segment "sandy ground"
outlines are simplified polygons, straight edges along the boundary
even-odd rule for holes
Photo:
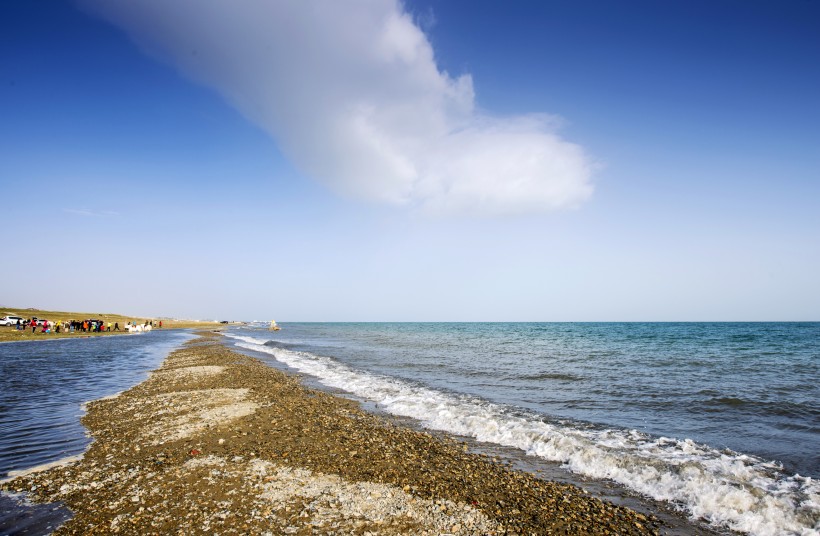
[[[66,338],[83,338],[105,336],[116,336],[120,335],[133,336],[142,335],[138,333],[130,333],[121,328],[124,324],[120,323],[120,331],[86,332],[79,331],[55,333],[57,332],[43,333],[39,327],[34,333],[30,328],[23,330],[18,330],[12,326],[0,326],[0,343],[8,342],[39,341]],[[163,331],[171,329],[209,329],[219,327],[219,324],[209,322],[207,323],[163,321]],[[156,326],[154,330],[161,329]]]
[[[660,521],[595,498],[572,486],[544,481],[483,455],[468,452],[466,444],[411,429],[362,411],[354,402],[303,387],[297,379],[223,347],[217,334],[208,333],[172,353],[148,380],[116,397],[91,402],[83,422],[95,439],[83,457],[46,470],[17,476],[0,484],[0,490],[27,494],[32,500],[46,502],[62,501],[76,514],[56,534],[469,534],[563,534],[596,535],[660,534]]]

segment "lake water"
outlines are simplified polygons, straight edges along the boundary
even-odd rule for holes
[[[820,323],[685,324],[432,324],[307,323],[285,325],[282,332],[270,332],[261,325],[228,329],[227,334],[237,347],[308,375],[328,387],[340,389],[396,415],[411,417],[426,427],[473,438],[562,465],[580,478],[617,483],[625,489],[663,502],[722,531],[729,529],[756,535],[820,535],[820,373]],[[192,336],[186,333],[156,331],[142,335],[0,344],[0,476],[81,453],[90,441],[79,421],[83,402],[118,393],[144,380],[169,352]],[[27,511],[15,500],[0,496],[0,534],[46,534],[67,515],[49,506]]]
[[[176,331],[155,331],[147,334],[69,339],[58,339],[40,342],[0,343],[0,479],[10,471],[24,469],[82,453],[90,441],[79,420],[83,412],[81,406],[85,402],[115,394],[145,380],[148,372],[158,367],[169,352],[192,336]]]
[[[582,477],[615,482],[638,494],[667,503],[715,527],[757,535],[820,534],[820,376],[820,323],[293,323],[274,333],[261,326],[232,329],[227,332],[238,347],[264,354],[293,369],[309,374],[326,386],[341,389],[373,403],[389,413],[417,419],[423,426],[510,447],[556,463]]]
[[[146,379],[149,371],[157,368],[169,352],[193,336],[185,332],[156,330],[147,334],[48,340],[40,342],[0,343],[0,479],[8,476],[9,472],[22,470],[81,454],[91,442],[80,422],[83,403],[123,391]],[[22,497],[0,496],[0,535],[47,534],[68,517],[70,512],[53,505],[35,506],[26,504]]]

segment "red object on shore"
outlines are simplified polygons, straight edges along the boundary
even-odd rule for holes
[[[197,456],[202,453],[201,452],[201,451],[197,449],[193,449],[188,453],[192,456]]]

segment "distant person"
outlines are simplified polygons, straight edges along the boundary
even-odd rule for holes
[[[120,331],[120,330],[118,322],[115,322],[114,325],[114,331]]]
[[[161,330],[162,326],[162,322],[160,319],[159,323],[159,327]],[[19,324],[19,321],[18,322]]]

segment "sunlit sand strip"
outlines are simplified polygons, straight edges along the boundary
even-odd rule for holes
[[[259,498],[259,507],[277,510],[298,509],[302,525],[317,529],[332,527],[334,531],[352,533],[367,528],[390,533],[437,534],[461,533],[478,534],[494,534],[500,532],[500,526],[478,510],[469,505],[448,500],[433,500],[416,497],[393,485],[370,482],[349,482],[335,475],[316,473],[305,469],[282,466],[266,460],[256,459],[246,462],[240,456],[230,461],[217,455],[191,459],[183,465],[190,470],[207,470],[207,478],[217,480],[226,478],[243,482],[250,487],[249,495]]]
[[[253,414],[259,404],[247,399],[249,390],[241,389],[212,389],[160,394],[152,398],[162,407],[155,414],[169,416],[161,419],[155,426],[148,429],[146,437],[155,445],[188,437],[207,428],[224,424],[236,419]]]
[[[308,470],[296,468],[280,467],[262,460],[256,460],[251,463],[251,472],[264,477],[261,497],[270,501],[275,508],[281,508],[297,500],[305,501],[304,511],[314,511],[319,521],[313,521],[306,524],[320,527],[334,522],[347,525],[350,529],[357,529],[366,524],[382,525],[404,521],[416,524],[421,528],[438,533],[460,533],[464,527],[472,533],[490,534],[500,530],[499,524],[489,520],[485,515],[468,505],[447,500],[434,501],[415,497],[394,486],[370,482],[348,482],[334,475],[316,474]]]
[[[195,355],[183,357],[174,356],[176,357],[166,361],[159,370],[166,370],[183,367],[199,366],[203,363],[203,359]]]
[[[81,403],[80,408],[82,412],[88,412],[88,404],[95,402],[109,401],[117,398],[121,395],[123,391],[121,391],[110,395],[104,396],[93,400],[89,400]]]
[[[209,366],[193,366],[174,368],[163,368],[153,372],[149,375],[153,378],[164,380],[182,381],[203,376],[208,376],[220,374],[224,371],[224,367],[220,366]]]
[[[0,483],[8,482],[16,478],[25,476],[69,465],[81,461],[84,455],[80,454],[78,455],[70,456],[48,463],[39,465],[22,470],[16,471],[10,471],[6,479],[0,479]]]

